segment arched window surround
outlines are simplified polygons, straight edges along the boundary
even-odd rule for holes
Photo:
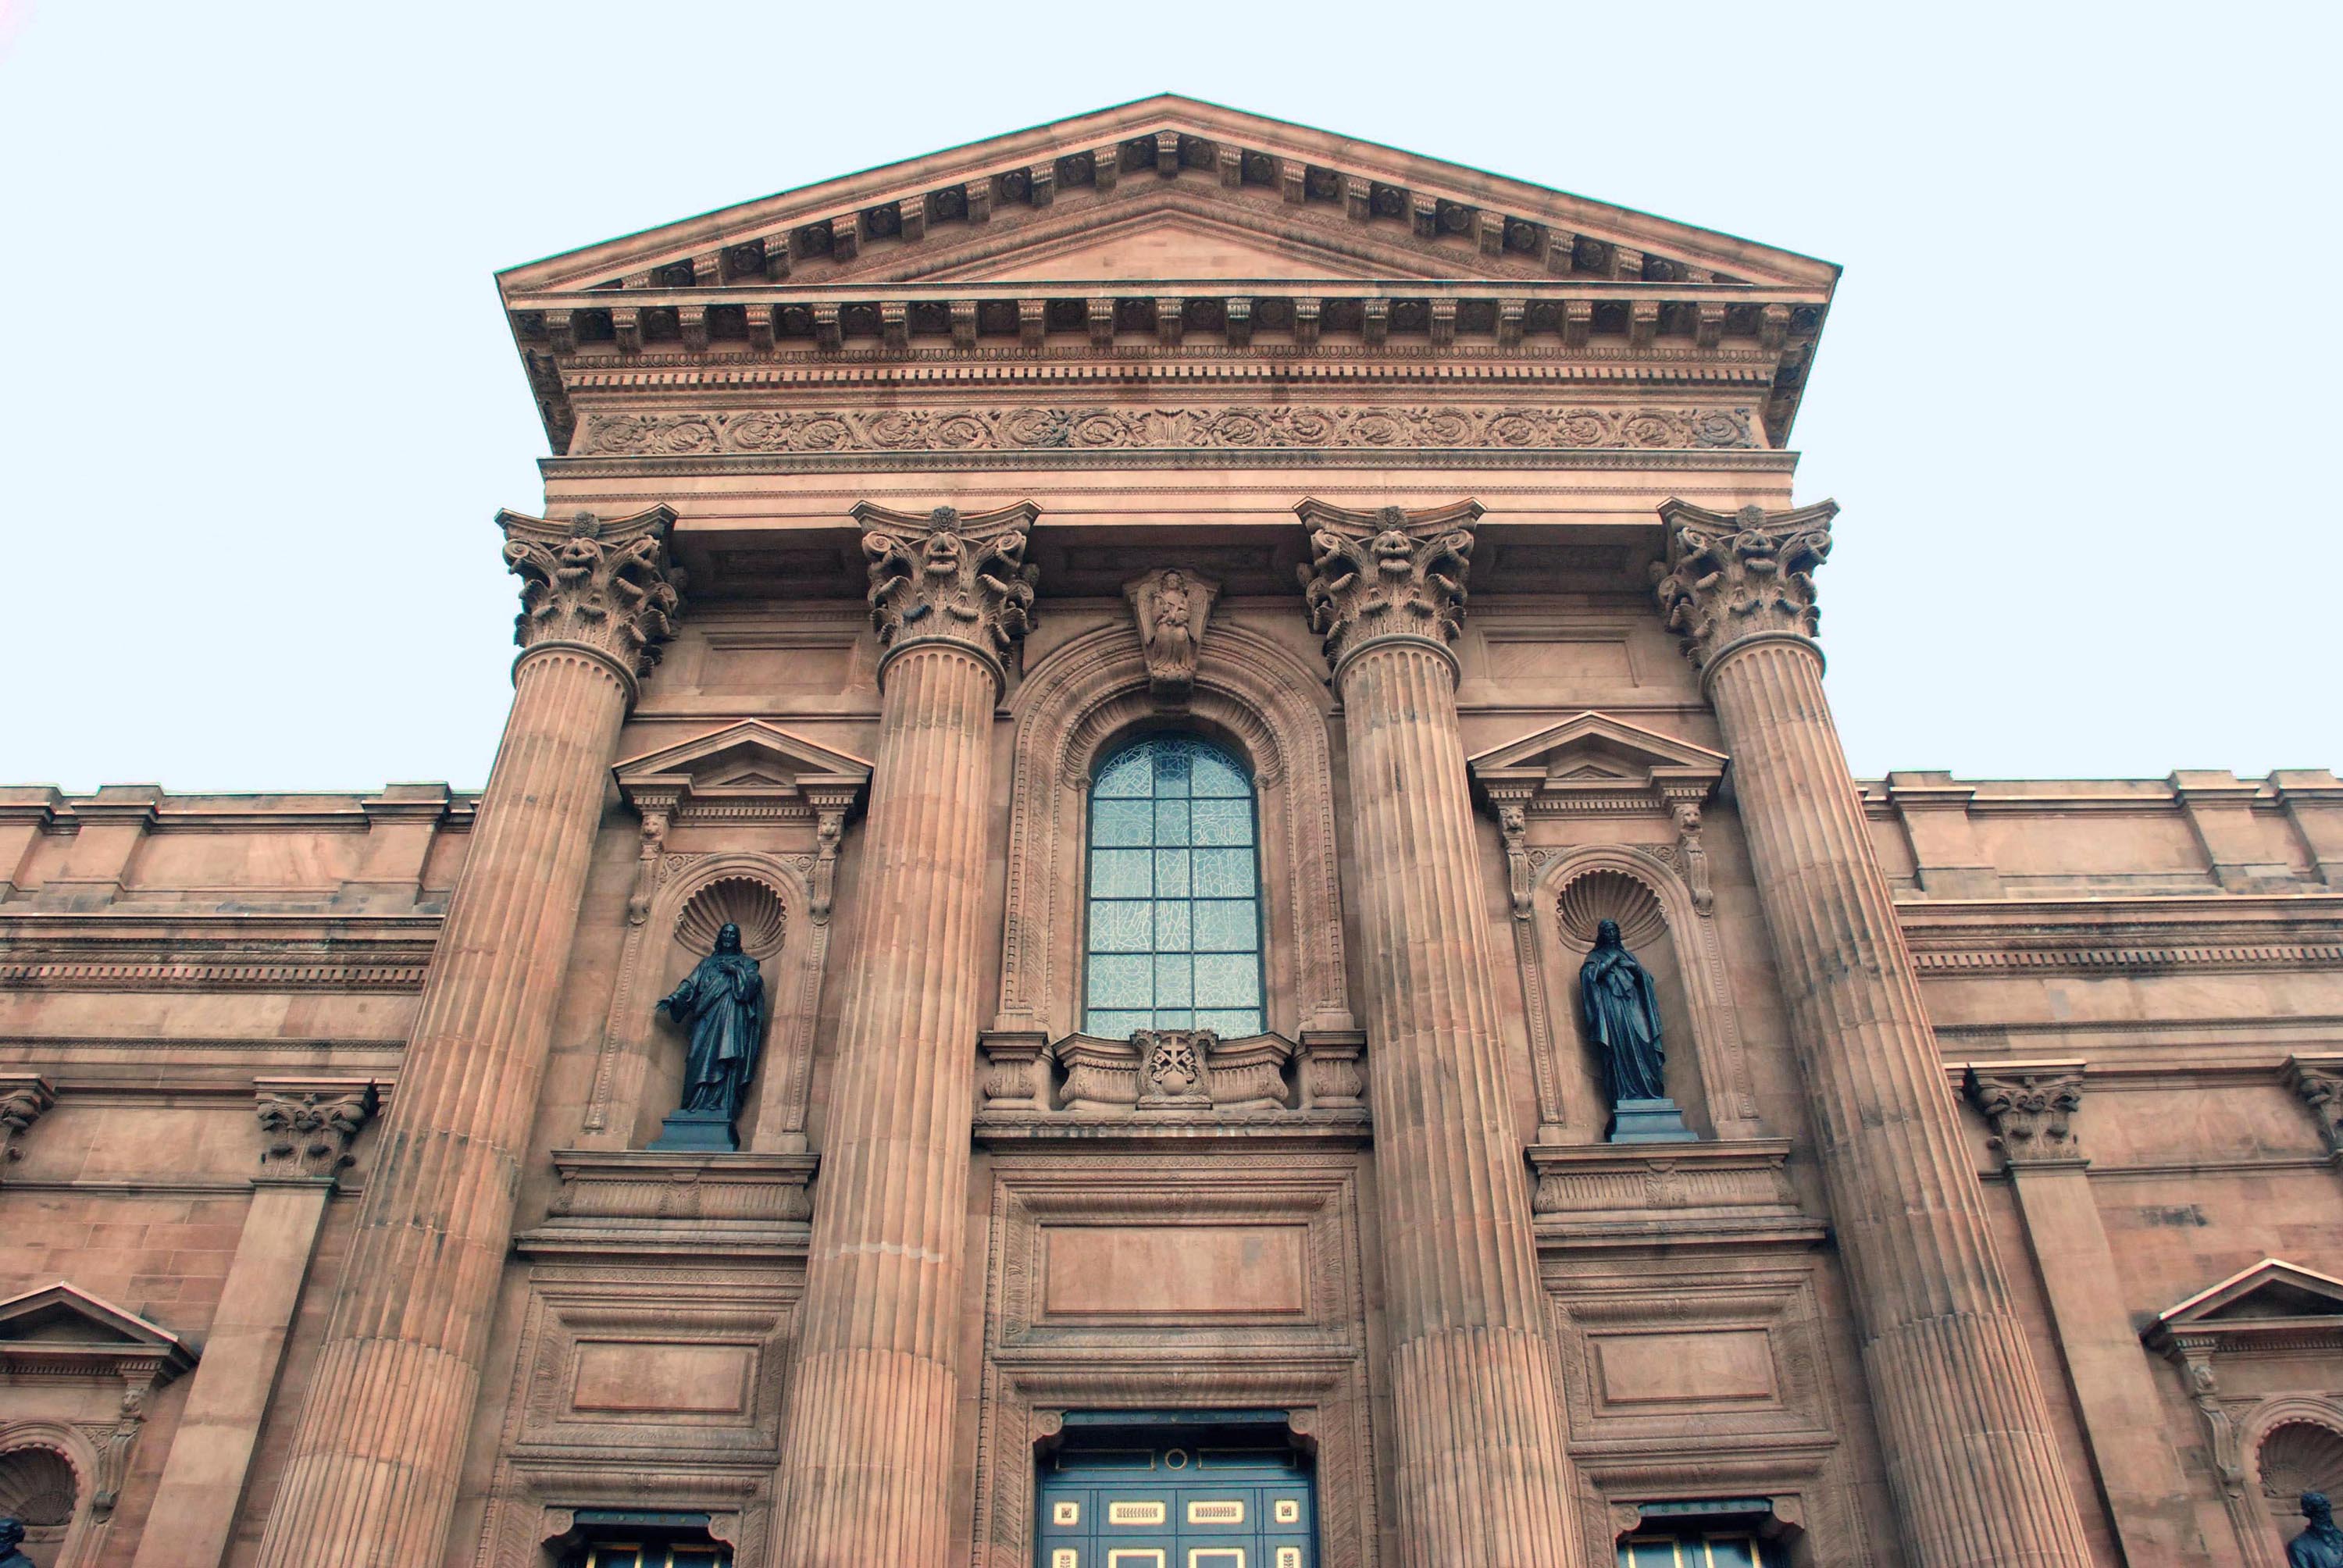
[[[1353,1031],[1343,952],[1325,684],[1298,654],[1229,616],[1217,617],[1199,657],[1193,691],[1183,705],[1153,697],[1137,633],[1128,625],[1101,628],[1073,638],[1038,662],[1011,702],[1017,722],[999,1009],[990,1032],[1064,1038],[1081,1026],[1088,802],[1091,776],[1100,760],[1136,734],[1167,729],[1184,729],[1232,749],[1250,767],[1256,791],[1268,1030],[1297,1039],[1305,1031]]]

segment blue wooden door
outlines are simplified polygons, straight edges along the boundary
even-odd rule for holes
[[[1044,1461],[1038,1491],[1036,1568],[1317,1568],[1313,1478],[1290,1451],[1167,1442],[1150,1446],[1070,1449]]]

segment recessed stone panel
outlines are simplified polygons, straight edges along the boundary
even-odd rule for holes
[[[607,1341],[579,1342],[575,1361],[569,1403],[578,1412],[669,1412],[700,1414],[734,1414],[749,1409],[758,1357],[756,1346],[739,1344],[682,1344]]]
[[[1304,1316],[1308,1310],[1305,1261],[1308,1232],[1303,1225],[1213,1225],[1045,1227],[1044,1315],[1089,1319],[1149,1317]]]
[[[1591,1336],[1601,1399],[1609,1407],[1775,1402],[1778,1394],[1769,1334],[1761,1328],[1683,1332],[1623,1333]]]

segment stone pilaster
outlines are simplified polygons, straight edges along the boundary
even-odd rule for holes
[[[1312,628],[1321,633],[1344,711],[1369,1011],[1368,1054],[1391,1337],[1399,1524],[1403,1560],[1410,1564],[1575,1564],[1581,1558],[1574,1473],[1564,1445],[1544,1292],[1538,1275],[1528,1187],[1504,1086],[1485,906],[1454,693],[1458,665],[1449,648],[1462,624],[1476,503],[1420,512],[1355,513],[1303,502],[1314,558],[1302,577]]]
[[[1669,556],[1657,581],[1660,608],[1699,666],[1731,753],[1739,810],[1787,1002],[1906,1553],[1917,1568],[2008,1568],[2090,1562],[2076,1503],[2058,1458],[2036,1366],[2016,1318],[1917,983],[1823,689],[1812,573],[1827,556],[1834,506],[1721,515],[1673,501],[1663,507]]]
[[[2085,1063],[2072,1060],[2002,1062],[1968,1067],[1963,1091],[1983,1116],[1999,1150],[2082,1420],[2087,1449],[2127,1563],[2208,1568],[2210,1561],[2195,1519],[2195,1503],[2167,1431],[2161,1399],[2121,1291],[2119,1271],[2089,1183],[2088,1166],[2075,1124],[2083,1104]]]
[[[614,523],[584,515],[566,524],[501,512],[507,565],[523,578],[513,705],[427,979],[356,1226],[348,1262],[257,1561],[268,1568],[418,1567],[441,1562],[498,1282],[509,1245],[518,1165],[534,1114],[616,739],[640,678],[653,664],[680,599],[665,542],[675,515],[663,506]]]
[[[859,933],[840,1008],[840,1026],[782,1457],[779,1562],[799,1567],[946,1562],[967,1190],[978,1030],[980,923],[991,799],[992,717],[1011,657],[1027,628],[1034,572],[1021,562],[1031,505],[964,518],[946,508],[920,518],[866,505],[857,508],[869,563],[871,614],[881,645],[882,718],[856,890]]]

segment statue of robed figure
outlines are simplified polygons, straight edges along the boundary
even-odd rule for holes
[[[1624,946],[1617,921],[1605,918],[1598,923],[1595,940],[1580,970],[1581,1011],[1586,1036],[1602,1059],[1613,1114],[1611,1142],[1681,1141],[1694,1139],[1664,1090],[1663,1027],[1654,981],[1646,968]]]
[[[2307,1527],[2288,1543],[2287,1553],[2288,1568],[2343,1568],[2343,1530],[2338,1530],[2333,1519],[2330,1503],[2325,1494],[2315,1491],[2300,1494],[2299,1507]]]
[[[658,1007],[689,1032],[680,1110],[667,1118],[661,1135],[649,1146],[654,1149],[738,1149],[733,1123],[757,1066],[764,1034],[765,1004],[759,962],[742,950],[739,926],[727,922],[719,930],[714,949]]]

